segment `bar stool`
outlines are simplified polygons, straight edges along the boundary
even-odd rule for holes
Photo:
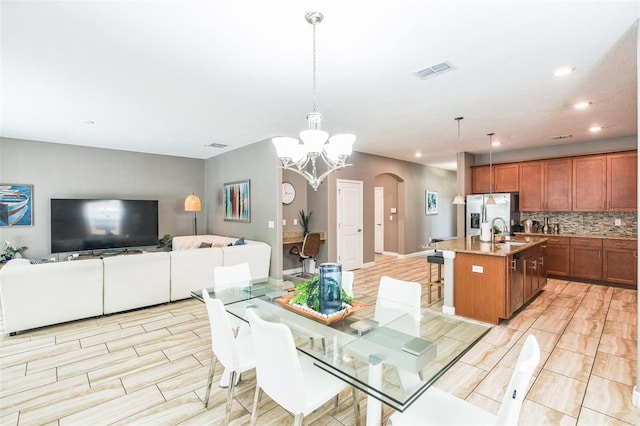
[[[427,284],[428,290],[427,298],[428,304],[431,304],[431,286],[438,286],[438,300],[442,298],[442,288],[444,287],[444,283],[442,275],[442,265],[444,265],[444,260],[443,253],[435,250],[433,254],[427,256],[427,261],[429,264],[429,276]],[[437,264],[437,280],[432,280],[432,275],[431,264]],[[443,240],[432,240],[432,242],[438,242]]]

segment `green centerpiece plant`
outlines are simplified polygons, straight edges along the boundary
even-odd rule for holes
[[[316,275],[310,280],[299,284],[295,287],[296,295],[288,302],[292,305],[298,305],[304,309],[313,311],[317,313],[322,314],[320,310],[320,275]],[[329,287],[325,291],[334,292],[337,297],[337,292],[340,287],[338,283],[332,278],[325,278],[326,282],[325,285]],[[342,289],[340,289],[343,308],[350,308],[354,298],[347,295],[347,293]]]

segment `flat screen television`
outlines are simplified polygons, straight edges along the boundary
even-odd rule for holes
[[[158,244],[158,200],[84,199],[51,199],[51,253],[53,253],[149,246]]]

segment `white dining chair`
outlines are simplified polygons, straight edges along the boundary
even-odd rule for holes
[[[235,336],[232,329],[228,314],[220,300],[210,297],[206,289],[202,289],[202,294],[208,313],[210,325],[213,357],[210,366],[204,403],[208,407],[211,388],[216,365],[219,361],[224,367],[226,372],[230,373],[225,414],[225,424],[229,424],[229,419],[235,386],[241,373],[255,368],[256,362],[253,343],[250,333]]]
[[[423,425],[427,424],[440,425],[517,425],[523,401],[532,375],[540,359],[540,350],[537,340],[533,335],[529,335],[526,340],[521,351],[497,415],[488,412],[464,400],[460,399],[437,388],[431,387],[403,413],[397,412],[391,415],[388,423],[395,426],[408,425]]]
[[[218,266],[214,268],[214,291],[220,291],[231,288],[243,288],[251,286],[252,280],[249,264],[247,262],[229,266]],[[248,324],[239,318],[233,316],[229,318],[235,334],[240,335],[245,334],[248,329]],[[230,372],[225,370],[220,380],[220,386],[225,387],[229,385]]]
[[[249,264],[247,263],[240,263],[240,264],[229,266],[218,266],[214,268],[214,289],[217,291],[235,287],[247,287],[251,285],[252,279]]]
[[[408,314],[408,317],[401,319],[402,325],[396,323],[392,328],[408,326],[403,331],[418,336],[419,331],[422,289],[420,283],[400,280],[386,276],[382,276],[380,280],[374,317],[382,326],[404,314]]]
[[[268,322],[260,318],[254,309],[248,309],[246,315],[251,327],[254,346],[256,350],[256,370],[257,382],[252,411],[251,426],[256,424],[258,413],[258,404],[263,390],[272,400],[294,415],[294,425],[302,425],[303,418],[327,402],[334,398],[337,407],[339,393],[348,388],[348,384],[323,370],[313,364],[313,359],[303,354],[298,354],[290,329],[285,324]],[[354,407],[355,424],[359,424],[359,393],[357,389],[352,388]]]
[[[342,271],[341,282],[341,286],[342,288],[348,296],[353,297],[354,272],[352,271]]]

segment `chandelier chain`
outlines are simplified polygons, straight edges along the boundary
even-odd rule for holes
[[[317,88],[316,77],[316,24],[315,22],[312,24],[313,28],[313,83],[313,111],[315,114],[316,110],[316,92]]]

